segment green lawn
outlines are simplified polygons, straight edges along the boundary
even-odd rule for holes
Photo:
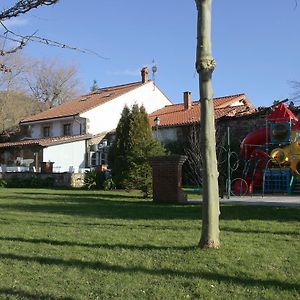
[[[197,299],[300,299],[300,233],[299,218],[300,208],[283,207],[221,206],[221,235],[222,247],[218,250],[199,250],[196,245],[199,239],[200,227],[201,206],[155,205],[151,202],[143,200],[136,194],[95,191],[30,189],[0,189],[0,299]]]

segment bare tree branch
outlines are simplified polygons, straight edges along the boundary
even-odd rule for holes
[[[30,70],[25,78],[26,86],[28,86],[33,97],[37,99],[40,103],[45,103],[48,108],[52,108],[68,101],[75,98],[79,93],[78,89],[79,81],[77,77],[77,70],[75,66],[62,66],[56,61],[43,60],[35,62],[35,67]]]
[[[0,20],[2,27],[4,27],[5,31],[3,35],[0,35],[4,40],[8,40],[13,41],[19,44],[15,47],[5,51],[4,48],[0,51],[1,56],[14,53],[23,48],[28,40],[31,40],[32,36],[19,36],[19,39],[14,39],[8,36],[9,33],[14,35],[3,23],[4,20],[16,17],[22,14],[24,14],[33,9],[43,5],[47,5],[47,6],[55,4],[60,0],[20,0],[11,7],[3,10],[0,14]],[[0,67],[0,72],[5,72],[3,73],[11,72],[11,69],[7,66],[1,62]]]
[[[294,104],[298,104],[299,106],[300,102],[300,81],[289,81],[289,83],[291,87],[293,90],[292,94],[291,95],[291,100],[292,100]]]
[[[88,49],[84,49],[76,47],[71,46],[66,44],[36,35],[37,31],[29,35],[19,34],[9,29],[3,22],[8,19],[13,18],[26,13],[35,8],[45,5],[49,6],[57,3],[60,0],[22,0],[16,2],[12,7],[3,10],[0,14],[0,26],[2,26],[4,30],[4,33],[0,34],[0,36],[4,41],[2,49],[0,49],[0,56],[4,56],[10,54],[12,54],[24,48],[29,41],[43,44],[49,46],[67,49],[76,51],[87,54],[91,54],[103,59],[109,59],[106,57],[102,56],[95,52]],[[0,72],[9,72],[12,70],[4,64],[0,64]],[[9,48],[5,46],[5,41],[13,42],[13,45]]]
[[[49,6],[57,3],[60,0],[20,0],[22,1],[18,1],[15,5],[10,8],[3,10],[0,14],[0,20],[3,21],[3,20],[19,16],[19,15],[24,14],[31,10],[39,7],[40,6],[45,5]]]
[[[19,45],[12,49],[6,51],[2,50],[0,51],[0,55],[4,55],[13,53],[21,49],[26,45],[28,41],[31,41],[43,44],[54,47],[62,48],[76,51],[87,54],[92,54],[97,56],[100,58],[105,59],[109,59],[106,57],[102,56],[95,52],[87,49],[83,49],[67,45],[67,44],[55,41],[42,37],[36,35],[36,32],[31,35],[21,35],[14,32],[7,27],[4,23],[0,21],[0,25],[5,29],[5,33],[2,35],[0,35],[3,38],[19,44]],[[9,33],[12,36],[8,36]]]
[[[186,171],[189,180],[198,186],[202,186],[202,180],[203,158],[203,154],[201,148],[200,133],[200,129],[199,125],[194,124],[194,125],[190,127],[185,144],[184,151],[188,158],[186,163],[188,167]],[[219,170],[224,160],[224,148],[225,144],[226,136],[223,131],[221,126],[216,126],[216,139],[217,143],[216,147],[216,151]]]

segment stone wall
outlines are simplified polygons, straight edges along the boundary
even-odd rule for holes
[[[83,186],[84,182],[84,173],[43,173],[21,172],[15,172],[7,173],[9,172],[5,173],[0,173],[0,179],[3,179],[7,181],[14,179],[22,180],[39,179],[44,180],[48,178],[53,178],[54,180],[54,186],[57,187],[73,187],[78,188]]]

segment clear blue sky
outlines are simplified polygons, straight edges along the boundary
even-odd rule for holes
[[[154,58],[158,68],[156,80],[159,87],[176,103],[181,101],[183,91],[192,91],[193,99],[199,99],[198,76],[195,71],[196,27],[196,9],[194,0],[100,0],[61,0],[58,5],[35,10],[11,22],[11,28],[19,32],[30,34],[37,30],[39,35],[77,47],[90,49],[109,59],[102,59],[92,55],[34,44],[27,47],[26,51],[35,57],[56,58],[67,64],[73,63],[78,66],[80,76],[84,84],[84,89],[88,91],[94,78],[100,87],[121,84],[140,80],[139,70],[145,65],[150,65]],[[256,106],[271,105],[274,99],[283,99],[291,96],[292,90],[289,80],[300,80],[300,2],[295,10],[295,0],[214,0],[213,9],[213,53],[217,61],[217,67],[214,74],[215,97],[238,93],[246,93]]]

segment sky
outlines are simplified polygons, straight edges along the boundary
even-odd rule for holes
[[[83,90],[88,92],[93,80],[97,80],[98,86],[103,87],[139,81],[141,68],[145,66],[151,67],[153,59],[157,67],[155,80],[160,89],[175,103],[182,102],[184,91],[191,91],[195,101],[199,99],[198,75],[195,70],[197,12],[194,0],[61,0],[57,5],[36,9],[24,15],[6,22],[7,27],[19,33],[28,34],[36,33],[40,36],[82,49],[88,49],[99,55],[85,54],[75,51],[51,47],[35,43],[28,44],[24,51],[33,57],[59,61],[66,65],[76,65]],[[212,23],[213,54],[217,62],[217,66],[213,76],[214,97],[218,97],[235,94],[245,93],[256,106],[269,106],[276,100],[281,100],[292,97],[293,90],[290,81],[300,81],[300,1],[296,7],[295,0],[225,0],[214,0]],[[1,8],[7,7],[14,1],[2,1]]]

